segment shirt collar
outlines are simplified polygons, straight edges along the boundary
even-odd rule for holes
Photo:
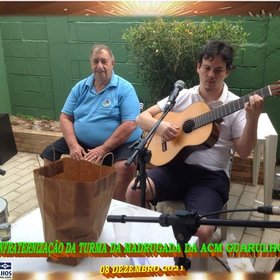
[[[225,103],[226,103],[228,92],[228,87],[224,82],[223,90],[221,95],[218,100],[210,102],[208,105],[209,107],[213,109],[214,108],[218,107],[224,104]],[[200,96],[199,91],[199,86],[197,86],[197,94],[199,97],[199,99],[203,101],[203,98]]]
[[[109,87],[116,87],[118,82],[117,76],[114,73],[114,71],[112,71],[112,75],[111,79],[104,89],[108,88]],[[86,85],[90,87],[92,87],[92,86],[94,82],[94,74],[92,74],[87,78],[86,83]]]
[[[113,69],[112,71],[112,75],[111,79],[107,85],[107,87],[117,87],[118,80],[116,74],[115,76]]]

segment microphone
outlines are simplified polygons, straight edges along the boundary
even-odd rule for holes
[[[169,96],[168,100],[165,106],[164,110],[168,109],[171,105],[172,103],[173,105],[180,91],[184,88],[185,84],[184,81],[180,80],[179,80],[175,82],[174,89]]]
[[[257,212],[266,214],[279,215],[280,215],[280,207],[276,206],[264,206],[260,207],[257,207]]]

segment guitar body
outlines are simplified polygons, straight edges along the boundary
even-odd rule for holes
[[[200,127],[188,133],[184,132],[182,127],[184,122],[195,117],[207,112],[210,110],[207,104],[203,102],[196,102],[188,107],[183,111],[178,113],[174,112],[169,112],[164,120],[173,123],[177,127],[179,127],[179,132],[177,138],[172,141],[163,142],[161,137],[157,134],[154,135],[149,145],[148,149],[150,149],[152,153],[151,162],[152,165],[159,166],[163,165],[180,156],[181,155],[185,156],[185,157],[195,150],[200,149],[206,149],[211,147],[217,142],[219,135],[219,130],[217,125],[213,122],[206,125]],[[161,115],[161,113],[154,117],[158,119]]]
[[[280,81],[278,81],[273,84],[251,93],[211,110],[205,102],[198,102],[194,103],[181,112],[177,113],[173,112],[169,112],[165,118],[165,120],[172,123],[179,128],[178,135],[173,141],[164,142],[159,135],[155,134],[151,140],[148,148],[152,151],[151,163],[152,165],[159,166],[166,164],[171,161],[182,157],[182,159],[186,158],[189,154],[195,150],[211,148],[217,141],[219,137],[219,128],[218,124],[222,118],[245,107],[245,103],[249,101],[249,96],[256,94],[264,98],[274,95],[280,95]],[[155,118],[160,119],[161,113],[155,116]]]

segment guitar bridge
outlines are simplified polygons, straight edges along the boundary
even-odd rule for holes
[[[167,151],[167,145],[166,141],[162,140],[161,147],[162,145],[162,150],[163,152]]]

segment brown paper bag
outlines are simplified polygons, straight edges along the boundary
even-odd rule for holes
[[[38,168],[33,171],[39,205],[42,218],[45,242],[52,242],[56,240],[63,242],[96,242],[100,235],[106,219],[112,198],[115,184],[116,173],[113,167],[97,165],[87,161],[79,161],[69,158],[63,158],[48,166]],[[79,263],[80,258],[72,258],[64,257],[56,260],[49,258],[47,260],[70,265],[75,265]]]

